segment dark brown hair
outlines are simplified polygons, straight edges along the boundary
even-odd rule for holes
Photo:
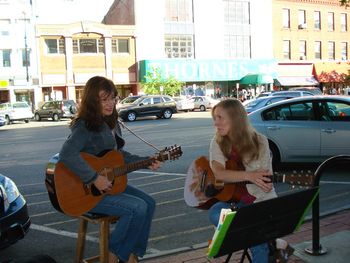
[[[246,111],[244,107],[240,101],[236,99],[227,99],[222,101],[221,101],[213,107],[212,112],[212,116],[214,117],[215,110],[219,108],[223,109],[229,116],[231,121],[231,125],[229,133],[225,136],[221,136],[216,133],[216,140],[220,148],[226,157],[229,158],[233,147],[235,150],[242,159],[246,161],[256,160],[259,156],[259,142],[257,133],[249,121]]]
[[[103,90],[108,96],[112,94],[115,98],[117,95],[117,91],[116,87],[112,81],[104,77],[100,76],[96,76],[89,79],[86,84],[83,93],[82,98],[78,110],[76,118],[72,120],[70,125],[73,126],[79,118],[85,120],[86,126],[88,130],[94,131],[98,131],[103,123],[105,121],[112,130],[115,127],[118,119],[118,115],[115,106],[112,114],[108,116],[103,116],[102,111],[101,104],[99,96],[99,92]]]

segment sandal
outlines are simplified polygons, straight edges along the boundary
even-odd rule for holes
[[[277,249],[275,252],[274,256],[276,263],[284,263],[288,262],[289,257],[292,255],[295,249],[288,244],[288,246],[284,249]]]

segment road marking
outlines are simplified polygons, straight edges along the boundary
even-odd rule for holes
[[[51,223],[44,224],[44,226],[48,227],[51,226],[63,224],[77,221],[79,219],[75,218],[73,219],[66,220],[60,221],[58,221]]]
[[[47,212],[31,215],[29,216],[32,218],[37,217],[44,216],[52,214],[56,214],[58,212],[54,211],[49,211],[51,212]]]
[[[173,237],[180,236],[186,234],[190,234],[195,232],[199,232],[207,230],[212,229],[214,230],[214,226],[212,225],[208,226],[193,229],[185,231],[177,232],[172,234],[166,235],[150,238],[149,241],[159,241],[159,240],[168,238]]]
[[[182,192],[184,188],[185,187],[180,187],[182,188],[177,188],[161,191],[157,192],[149,193],[151,196],[159,194],[167,193],[181,190]]]
[[[350,183],[350,182],[335,181],[320,181],[320,183],[325,184],[340,184],[349,185]]]
[[[182,176],[181,178],[177,178],[165,180],[157,181],[159,182],[153,182],[144,184],[134,185],[137,187],[142,187],[151,185],[160,184],[168,182],[179,181],[177,180],[182,180],[184,179]]]
[[[45,232],[62,236],[73,238],[77,238],[78,236],[78,234],[74,232],[71,232],[63,230],[56,230],[56,229],[45,226],[43,226],[35,224],[31,224],[30,228],[36,230]],[[90,240],[88,241],[99,243],[99,238],[89,236],[88,234],[86,237],[86,240]]]

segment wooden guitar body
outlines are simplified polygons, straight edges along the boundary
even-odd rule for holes
[[[102,157],[98,157],[85,153],[81,153],[82,158],[87,161],[91,167],[93,169],[101,175],[106,177],[113,182],[111,190],[105,193],[92,192],[92,187],[86,187],[78,176],[66,167],[63,163],[59,162],[56,164],[54,182],[55,180],[56,193],[60,206],[64,213],[73,216],[78,216],[90,210],[97,205],[98,202],[102,199],[105,194],[117,194],[122,192],[125,190],[127,183],[127,175],[113,176],[113,169],[123,165],[124,164],[123,155],[116,151],[110,151]]]

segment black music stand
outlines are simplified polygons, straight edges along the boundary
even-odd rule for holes
[[[277,238],[293,233],[303,222],[305,216],[313,201],[319,193],[319,187],[315,187],[298,191],[271,199],[245,206],[239,209],[236,213],[223,239],[218,252],[214,258],[229,254],[225,262],[229,262],[234,251],[244,250],[241,260],[242,263],[246,255],[251,263],[247,249],[252,246],[271,241]]]

